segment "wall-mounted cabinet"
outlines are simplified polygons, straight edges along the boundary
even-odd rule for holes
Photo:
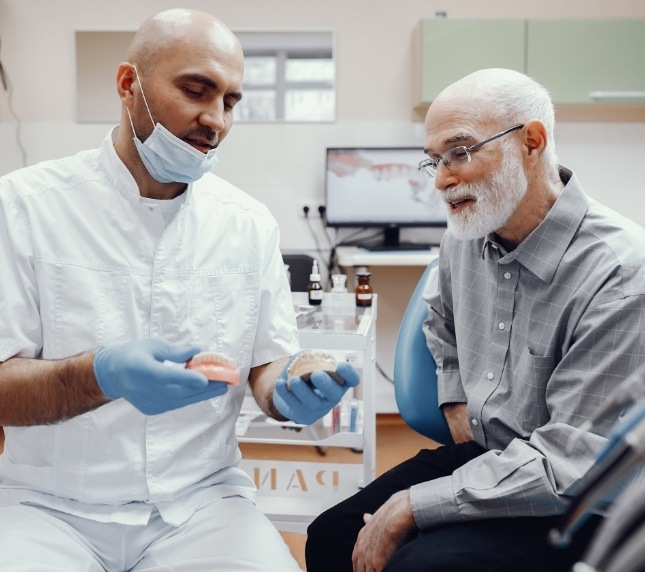
[[[562,104],[625,103],[645,103],[645,20],[571,20],[557,21],[536,20],[527,22],[527,68],[526,73],[551,90],[555,103]]]
[[[526,24],[524,20],[472,20],[431,19],[420,22],[420,102],[427,105],[447,86],[464,76],[479,69],[494,67],[502,67],[523,72],[525,68]]]
[[[534,78],[550,91],[561,119],[588,119],[645,120],[645,20],[463,20],[435,19],[421,21],[419,28],[419,104],[417,111],[422,113],[443,88],[471,72],[488,67],[504,67],[523,72]]]

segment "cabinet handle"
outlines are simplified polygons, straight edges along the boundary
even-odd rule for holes
[[[633,100],[636,99],[641,99],[645,100],[645,91],[637,90],[616,90],[612,91],[592,91],[588,93],[588,97],[593,100],[625,99]]]

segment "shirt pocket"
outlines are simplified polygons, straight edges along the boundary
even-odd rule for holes
[[[135,275],[81,266],[42,262],[39,269],[40,289],[49,293],[42,297],[41,310],[43,329],[43,358],[56,359],[141,336],[141,320],[136,318],[141,311],[141,305],[136,303],[138,289]]]
[[[526,438],[537,428],[542,426],[549,421],[549,413],[546,401],[546,393],[548,384],[554,368],[552,357],[538,355],[527,345],[521,352],[513,377],[512,389],[513,403],[512,411],[516,412],[517,431]]]

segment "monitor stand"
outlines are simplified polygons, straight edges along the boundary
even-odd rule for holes
[[[384,227],[384,237],[383,242],[379,244],[361,245],[361,247],[369,251],[394,251],[417,250],[428,250],[433,246],[428,243],[404,242],[400,241],[400,227]]]

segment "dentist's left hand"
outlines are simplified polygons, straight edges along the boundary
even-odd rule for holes
[[[336,372],[343,380],[342,386],[328,374],[323,371],[315,371],[311,374],[309,383],[299,377],[287,378],[287,372],[291,363],[296,356],[293,356],[284,368],[275,385],[273,397],[274,405],[283,416],[299,424],[308,425],[322,417],[337,404],[348,389],[357,385],[360,381],[360,377],[357,371],[347,362],[342,362],[338,364]]]

